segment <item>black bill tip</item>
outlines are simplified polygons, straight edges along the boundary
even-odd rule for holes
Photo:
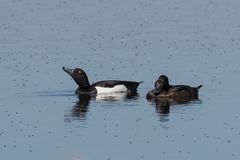
[[[67,73],[71,75],[73,74],[74,69],[71,69],[64,67],[61,68]]]

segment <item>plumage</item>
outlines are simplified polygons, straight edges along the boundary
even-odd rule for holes
[[[69,69],[65,67],[63,67],[63,70],[69,74],[74,80],[78,86],[78,87],[75,93],[78,94],[89,94],[93,95],[100,94],[108,93],[125,92],[136,92],[137,90],[137,88],[141,82],[128,81],[110,80],[106,80],[97,82],[91,85],[90,84],[87,75],[83,70],[79,68],[73,69]]]
[[[106,94],[110,93],[123,92],[127,92],[127,87],[123,85],[117,85],[115,86],[109,87],[95,86],[96,89],[98,94]]]
[[[198,97],[198,92],[202,85],[200,85],[197,87],[192,87],[185,85],[169,85],[169,81],[167,76],[163,75],[161,75],[155,83],[155,88],[149,91],[146,96],[148,98],[146,99],[161,98],[172,98],[181,101],[183,101],[187,99],[197,99]]]

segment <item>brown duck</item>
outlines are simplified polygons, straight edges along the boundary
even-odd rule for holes
[[[202,85],[200,85],[196,87],[192,87],[185,85],[170,85],[169,82],[168,77],[165,75],[161,75],[155,83],[155,88],[151,90],[147,93],[146,98],[150,100],[151,99],[163,99],[161,98],[175,99],[181,101],[181,100],[185,101],[187,99],[198,99],[198,92]]]

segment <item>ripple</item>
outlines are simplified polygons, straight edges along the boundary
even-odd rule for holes
[[[62,90],[64,91],[58,90],[60,91],[37,91],[33,93],[38,96],[48,97],[61,96],[75,96],[74,91],[70,90]]]

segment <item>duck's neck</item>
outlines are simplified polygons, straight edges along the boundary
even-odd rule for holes
[[[75,93],[78,94],[95,94],[96,93],[96,89],[92,86],[80,86],[82,87],[78,87]]]
[[[82,85],[78,87],[78,89],[83,90],[87,90],[91,89],[91,85],[89,84],[85,84],[87,85]]]
[[[86,78],[84,81],[78,79],[74,79],[76,83],[79,87],[79,88],[83,89],[91,87],[91,86],[87,77]]]
[[[167,85],[163,85],[161,88],[161,90],[167,91],[171,88],[170,87],[167,83]]]
[[[155,88],[156,95],[157,94],[159,94],[164,91],[168,91],[170,88],[170,86],[168,85],[161,85],[157,88]]]

